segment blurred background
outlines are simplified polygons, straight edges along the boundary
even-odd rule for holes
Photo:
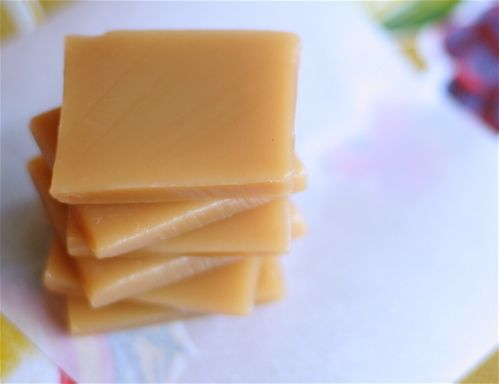
[[[1,40],[2,220],[2,378],[5,382],[166,381],[205,381],[452,382],[498,382],[498,277],[497,134],[499,130],[499,3],[492,1],[461,1],[457,0],[326,2],[98,2],[49,1],[0,1]],[[23,168],[28,158],[36,152],[27,128],[30,117],[62,103],[63,39],[66,34],[96,34],[115,29],[265,29],[295,31],[302,37],[302,50],[296,123],[297,151],[309,172],[309,189],[295,200],[309,223],[309,236],[299,241],[285,261],[289,297],[282,303],[260,309],[253,318],[239,319],[217,317],[137,331],[74,340],[54,332],[40,305],[26,305],[40,300],[34,281],[37,266],[22,267],[18,254],[28,242],[41,252],[47,247],[47,233],[30,237],[18,235],[28,229],[15,217],[35,197]],[[25,255],[28,261],[40,255]]]

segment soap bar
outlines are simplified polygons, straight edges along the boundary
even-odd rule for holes
[[[43,156],[52,169],[56,152],[58,130],[60,113],[60,108],[56,108],[35,116],[31,121],[30,126],[32,134]],[[307,187],[307,173],[301,160],[294,153],[293,164],[293,192],[297,192],[304,191]]]
[[[261,259],[257,257],[247,257],[231,264],[215,269],[158,289],[134,296],[134,300],[141,302],[178,308],[185,310],[207,313],[211,312],[236,315],[245,315],[250,314],[254,306],[256,290],[260,268]]]
[[[183,312],[177,309],[129,302],[122,302],[98,309],[93,308],[82,298],[71,296],[67,298],[67,325],[70,333],[77,335],[106,332],[127,328],[136,327],[154,324],[162,322],[169,322],[183,319],[195,316],[195,314]]]
[[[295,94],[300,39],[292,33],[240,31],[117,31],[94,37],[68,36],[65,41],[64,93],[51,193],[59,201],[74,204],[157,202],[215,198],[265,196],[281,196],[289,194],[292,186]]]

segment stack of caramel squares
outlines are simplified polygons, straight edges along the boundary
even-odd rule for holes
[[[42,155],[31,160],[28,168],[54,231],[43,280],[46,289],[65,296],[68,331],[73,334],[95,333],[212,314],[249,315],[257,305],[284,297],[284,281],[280,256],[289,252],[292,240],[304,234],[305,225],[300,214],[290,201],[290,194],[306,189],[306,173],[294,150],[294,122],[297,76],[300,45],[298,37],[291,33],[255,31],[117,31],[98,36],[68,36],[65,41],[63,106],[33,117],[31,129]]]

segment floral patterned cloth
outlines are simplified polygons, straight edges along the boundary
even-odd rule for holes
[[[471,25],[452,29],[446,39],[445,44],[447,50],[454,60],[455,70],[455,76],[449,85],[449,91],[453,97],[477,115],[495,131],[499,133],[499,4],[487,11]]]

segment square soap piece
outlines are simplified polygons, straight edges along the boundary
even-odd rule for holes
[[[292,33],[253,31],[118,31],[95,37],[71,36],[66,38],[64,92],[51,193],[60,201],[74,204],[159,202],[228,197],[281,196],[289,193],[292,189],[295,93],[300,40]]]

